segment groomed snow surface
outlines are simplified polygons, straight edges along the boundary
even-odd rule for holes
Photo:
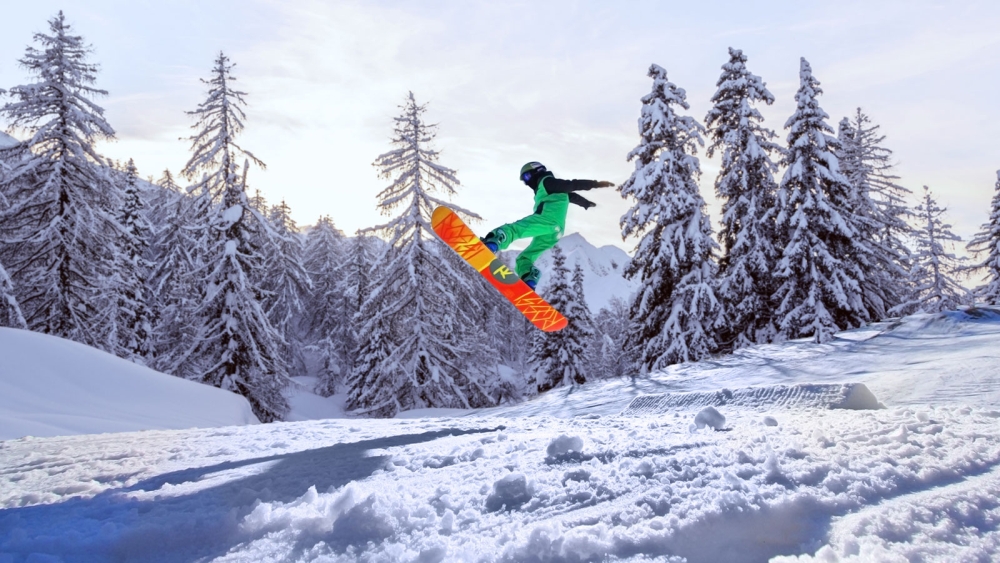
[[[458,415],[396,420],[338,419],[227,427],[10,440],[0,443],[0,563],[30,561],[662,561],[676,562],[995,561],[1000,547],[1000,311],[918,316],[845,333],[827,346],[796,342],[751,349],[713,361],[682,365],[647,378],[606,381],[547,394],[525,404]]]

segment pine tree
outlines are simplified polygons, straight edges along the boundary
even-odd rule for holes
[[[586,383],[587,374],[585,353],[587,341],[593,335],[592,320],[583,302],[582,285],[583,275],[579,265],[574,273],[573,279],[569,280],[569,271],[566,266],[566,257],[561,247],[557,246],[552,249],[553,264],[551,281],[545,286],[544,297],[552,306],[563,313],[569,321],[569,325],[560,331],[549,333],[538,333],[532,360],[536,367],[536,379],[538,392],[542,393],[560,386]]]
[[[988,222],[983,224],[980,231],[975,236],[968,245],[968,249],[978,256],[985,254],[985,260],[971,267],[970,271],[985,273],[986,277],[986,283],[975,290],[975,295],[977,299],[988,304],[1000,306],[1000,169],[997,174],[996,192],[992,200],[990,217]]]
[[[260,191],[255,188],[253,196],[249,198],[249,203],[252,209],[265,216],[269,215],[269,207],[266,199]]]
[[[840,145],[837,154],[841,171],[853,189],[852,202],[843,215],[857,234],[856,242],[869,250],[854,254],[866,276],[859,282],[869,318],[880,319],[904,298],[909,262],[909,252],[903,240],[910,235],[910,228],[906,220],[910,213],[904,198],[911,192],[895,182],[900,178],[892,173],[892,151],[882,146],[885,136],[878,133],[879,126],[872,124],[870,118],[858,108],[853,120],[845,118],[839,123],[838,138]]]
[[[152,266],[146,259],[150,243],[151,227],[144,215],[144,208],[138,183],[138,174],[134,161],[130,159],[124,172],[124,202],[118,221],[124,229],[120,236],[118,261],[115,276],[118,299],[116,330],[120,350],[123,356],[143,365],[148,364],[151,358],[152,314],[149,304],[150,299],[147,289],[147,283]]]
[[[635,160],[635,172],[620,188],[621,196],[634,198],[635,203],[621,219],[623,237],[642,236],[626,272],[627,277],[640,279],[641,286],[630,308],[635,323],[626,346],[634,352],[643,371],[657,370],[674,363],[701,359],[716,350],[715,328],[721,320],[721,309],[714,291],[716,268],[712,255],[718,246],[711,237],[711,227],[697,183],[700,172],[696,151],[702,140],[703,128],[691,117],[677,115],[675,106],[689,110],[685,92],[668,81],[666,71],[654,63],[647,74],[654,80],[652,92],[642,98],[643,107],[639,122],[640,144],[628,154],[628,160]]]
[[[178,185],[169,169],[165,169],[160,179],[155,184],[172,193],[180,193],[181,189],[179,185]]]
[[[373,308],[379,305],[369,301],[376,263],[381,261],[381,253],[376,247],[376,239],[366,232],[358,230],[349,245],[347,267],[338,289],[344,296],[350,312],[348,319],[350,323],[349,338],[343,342],[349,358],[343,374],[348,392],[348,404],[361,404],[366,393],[372,392],[368,379],[375,380],[379,378],[379,367],[388,356],[388,344],[385,340],[388,333],[388,320],[376,310],[364,310],[367,303]],[[333,385],[329,381],[321,385],[319,391],[333,392]],[[368,329],[372,331],[366,335],[363,331],[369,323],[373,323]],[[375,313],[375,317],[365,316]]]
[[[953,278],[960,269],[959,260],[953,253],[946,252],[945,245],[949,242],[961,241],[960,237],[951,232],[951,225],[943,223],[942,218],[946,210],[939,207],[928,187],[924,185],[924,197],[922,203],[915,208],[915,215],[921,222],[920,226],[912,231],[916,240],[917,246],[910,277],[911,292],[908,300],[896,307],[893,311],[905,314],[916,312],[938,312],[955,309],[964,302],[967,291]]]
[[[724,349],[733,349],[773,341],[776,331],[771,313],[770,299],[774,292],[773,273],[781,249],[775,249],[774,213],[776,185],[773,175],[776,168],[771,156],[782,152],[779,146],[771,140],[777,136],[774,132],[762,126],[763,116],[752,106],[759,101],[771,105],[774,100],[761,78],[749,72],[745,65],[747,58],[740,50],[729,48],[730,59],[724,66],[712,101],[715,105],[708,113],[706,121],[711,141],[706,153],[711,157],[717,151],[721,151],[722,165],[715,183],[716,194],[722,201],[722,225],[719,235],[722,246],[722,255],[719,260],[719,298],[725,311]]]
[[[10,327],[23,329],[27,328],[26,322],[15,295],[13,283],[4,267],[0,261],[0,326]],[[0,185],[3,185],[3,175],[11,170],[11,166],[7,164],[8,159],[12,162],[18,158],[11,150],[0,147]],[[4,194],[0,191],[0,216],[8,204]],[[0,95],[5,94],[4,90],[0,89]],[[0,248],[0,255],[4,254]]]
[[[601,338],[598,333],[593,315],[588,307],[584,287],[584,273],[581,265],[578,261],[574,266],[572,280],[572,293],[573,301],[567,305],[568,317],[571,323],[567,328],[572,329],[567,335],[567,340],[575,339],[580,350],[579,358],[582,363],[581,368],[586,380],[595,379],[599,374],[596,368],[601,358],[600,349]]]
[[[853,191],[847,179],[840,175],[835,152],[840,146],[826,120],[828,116],[820,107],[816,98],[822,92],[808,62],[802,57],[800,71],[800,87],[796,95],[797,109],[784,126],[789,130],[787,152],[782,164],[786,171],[779,185],[777,224],[783,244],[782,256],[775,275],[779,284],[775,297],[780,336],[789,339],[811,336],[816,342],[826,342],[839,330],[860,326],[868,317],[862,300],[860,283],[864,274],[851,255],[868,251],[854,240],[857,234],[845,218]]]
[[[266,219],[250,207],[245,189],[247,169],[251,160],[263,168],[263,163],[236,143],[235,138],[243,129],[245,93],[233,89],[232,65],[222,52],[216,60],[211,79],[204,82],[210,86],[207,100],[189,114],[196,118],[195,129],[198,133],[191,137],[193,154],[183,170],[185,176],[192,179],[203,173],[201,180],[192,188],[200,192],[199,200],[206,206],[213,201],[211,218],[197,246],[204,250],[205,264],[191,275],[203,279],[205,288],[196,309],[196,339],[181,360],[184,374],[192,379],[238,393],[248,399],[257,418],[264,422],[280,421],[289,407],[282,392],[288,380],[279,356],[282,337],[271,325],[261,305],[262,290],[253,283],[253,273],[263,267],[263,257],[257,242],[261,239]],[[236,159],[241,155],[247,159],[240,175]]]
[[[192,273],[201,269],[195,262],[199,242],[197,234],[204,232],[191,215],[194,199],[181,190],[168,169],[156,183],[160,188],[151,200],[149,213],[153,227],[149,253],[152,268],[148,283],[154,322],[152,334],[153,368],[165,373],[177,373],[178,356],[189,349],[195,336],[194,313],[201,290],[199,286],[202,282]]]
[[[604,377],[621,377],[631,372],[634,368],[635,363],[634,359],[628,355],[625,345],[627,336],[631,331],[631,321],[629,303],[619,297],[614,297],[607,306],[601,309],[595,319],[595,323],[600,339],[600,370]]]
[[[379,156],[374,163],[383,178],[393,180],[379,195],[379,206],[384,216],[399,211],[387,224],[373,228],[389,237],[389,248],[377,278],[373,280],[369,296],[362,308],[362,318],[369,319],[360,331],[369,340],[377,338],[385,341],[369,345],[350,383],[349,407],[374,416],[393,416],[401,410],[432,407],[468,408],[486,406],[491,403],[482,383],[483,375],[470,360],[476,348],[467,344],[473,339],[470,312],[475,310],[473,274],[449,255],[454,255],[433,232],[429,221],[433,208],[446,203],[430,194],[436,190],[451,196],[459,183],[454,171],[437,163],[440,154],[428,147],[435,135],[435,126],[425,124],[422,116],[427,107],[417,104],[411,91],[400,116],[395,119],[394,150]],[[471,213],[458,210],[469,218]]]
[[[14,291],[13,284],[2,264],[0,264],[0,327],[8,327],[26,329],[27,325],[16,298]]]
[[[0,108],[12,127],[25,130],[29,138],[23,143],[30,150],[23,159],[12,162],[0,185],[9,205],[0,212],[0,262],[4,263],[18,293],[18,299],[29,329],[66,338],[108,350],[111,345],[107,339],[109,312],[115,308],[108,281],[115,259],[115,236],[120,231],[112,212],[119,202],[104,168],[104,160],[93,148],[94,141],[114,138],[114,131],[104,118],[102,109],[89,99],[108,93],[93,87],[98,67],[86,61],[91,50],[70,28],[61,12],[48,22],[51,34],[35,33],[34,38],[41,48],[29,47],[20,63],[38,81],[9,89],[13,100]]]
[[[304,266],[312,282],[312,290],[308,296],[303,329],[308,347],[317,357],[319,368],[319,380],[316,391],[323,396],[331,396],[335,391],[337,384],[343,381],[349,371],[350,358],[349,353],[353,346],[353,336],[350,321],[354,311],[348,296],[344,293],[341,281],[346,271],[350,266],[347,262],[346,241],[343,233],[337,229],[329,216],[321,216],[314,227],[309,230],[305,241]]]
[[[287,372],[292,366],[301,371],[304,367],[302,334],[299,329],[306,306],[305,302],[312,289],[312,282],[304,264],[304,241],[286,203],[282,203],[271,208],[265,239],[260,243],[265,257],[265,265],[261,271],[264,275],[259,282],[264,292],[263,307],[272,325],[285,341],[278,359],[285,363]]]

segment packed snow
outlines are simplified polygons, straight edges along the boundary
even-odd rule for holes
[[[0,327],[0,441],[29,435],[39,437],[162,429],[205,428],[258,423],[246,398],[226,391],[160,373],[76,342],[29,331]]]
[[[981,309],[907,318],[841,334],[824,346],[801,341],[752,348],[730,356],[679,366],[652,375],[558,389],[521,405],[414,419],[332,419],[243,426],[0,441],[0,561],[658,561],[675,562],[990,561],[1000,549],[1000,310]]]

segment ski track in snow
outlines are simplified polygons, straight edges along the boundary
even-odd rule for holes
[[[0,563],[28,561],[669,561],[673,562],[992,561],[1000,551],[1000,315],[981,319],[955,315],[916,317],[845,334],[828,346],[799,343],[762,347],[710,362],[680,366],[649,378],[603,382],[549,394],[525,404],[450,417],[386,420],[342,419],[207,429],[169,430],[0,441]],[[865,410],[832,409],[824,391],[811,403],[792,387],[803,382],[820,391],[863,383],[889,408]],[[644,411],[625,408],[643,393],[660,408]],[[744,402],[707,401],[725,389]]]

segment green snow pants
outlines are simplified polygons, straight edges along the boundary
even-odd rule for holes
[[[531,271],[534,263],[542,253],[555,246],[565,226],[543,215],[535,214],[497,228],[496,231],[503,231],[506,236],[499,248],[504,251],[515,240],[526,238],[534,238],[528,247],[516,257],[515,270],[519,277]]]

